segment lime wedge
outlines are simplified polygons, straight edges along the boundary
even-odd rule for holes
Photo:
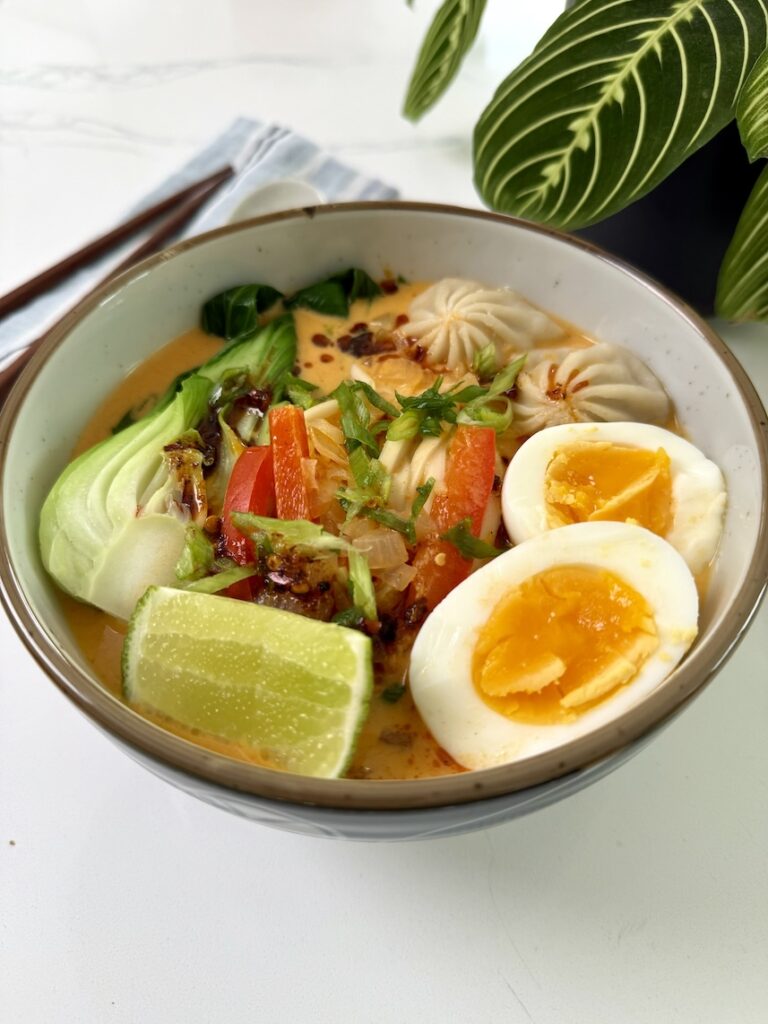
[[[282,770],[318,777],[339,777],[348,766],[361,725],[367,713],[372,686],[371,641],[360,632],[287,612],[229,598],[154,586],[139,601],[132,616],[123,651],[123,691],[130,704],[167,716],[184,726],[249,747],[262,762]]]

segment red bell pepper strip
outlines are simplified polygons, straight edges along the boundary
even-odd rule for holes
[[[493,487],[496,460],[495,433],[492,428],[460,424],[449,449],[444,490],[435,495],[430,515],[436,526],[436,535],[427,539],[419,548],[413,562],[417,572],[409,592],[410,603],[423,599],[429,612],[456,586],[469,575],[472,562],[462,556],[450,542],[440,539],[440,535],[468,517],[471,521],[472,534],[479,536],[485,512]]]
[[[227,487],[221,521],[223,539],[227,555],[241,566],[254,561],[255,555],[252,542],[235,528],[231,519],[231,512],[249,512],[264,516],[274,516],[275,504],[272,449],[268,446],[260,446],[245,449],[237,459]],[[234,584],[226,590],[228,596],[248,600],[252,597],[251,580],[247,579]]]
[[[284,520],[311,519],[311,497],[306,482],[304,461],[309,457],[308,441],[303,410],[296,406],[286,405],[272,408],[269,413],[269,424],[273,455],[276,508],[277,517]]]

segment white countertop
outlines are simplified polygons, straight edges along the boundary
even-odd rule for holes
[[[170,788],[130,761],[73,709],[36,667],[0,611],[0,1004],[3,1020],[27,1024],[287,1021],[292,1022],[395,1021],[566,1024],[763,1023],[768,1003],[768,605],[727,667],[686,713],[633,761],[605,780],[559,805],[495,830],[455,839],[378,846],[314,840],[283,834],[229,816]],[[420,36],[435,5],[418,0],[412,13],[402,0],[218,0],[67,0],[6,0],[0,7],[0,294],[118,219],[129,205],[238,115],[284,122],[401,189],[402,197],[474,204],[469,153],[470,125],[509,65],[522,56],[559,7],[557,0],[530,5],[490,2],[486,29],[458,87],[418,129],[398,117],[402,94]],[[768,329],[727,334],[767,400]]]

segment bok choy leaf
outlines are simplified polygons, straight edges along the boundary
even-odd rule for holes
[[[227,423],[223,415],[219,412],[217,421],[221,434],[215,467],[207,478],[206,482],[209,512],[215,515],[221,515],[223,510],[227,487],[236,462],[246,447],[237,434]]]
[[[187,524],[182,517],[162,510],[146,512],[146,506],[167,486],[169,475],[163,449],[196,425],[207,409],[210,381],[196,375],[187,379],[171,402],[79,456],[60,476],[42,507],[39,538],[43,565],[64,591],[119,618],[128,619],[137,601],[151,584],[169,584],[175,580],[175,569],[185,545]]]
[[[231,288],[209,299],[203,306],[201,318],[201,326],[204,331],[230,340],[239,339],[242,335],[250,334],[259,327],[261,314],[266,313],[283,295],[271,286],[262,284],[251,284]]]
[[[58,584],[71,595],[122,619],[129,618],[138,599],[150,585],[174,585],[177,567],[187,542],[187,528],[191,523],[202,524],[208,511],[201,438],[195,429],[208,414],[212,392],[232,370],[242,371],[254,385],[278,393],[295,359],[296,337],[291,317],[277,319],[249,337],[233,343],[181,383],[181,387],[141,419],[82,454],[65,469],[46,499],[41,514],[39,537],[43,565]]]
[[[348,315],[350,305],[358,299],[371,299],[381,294],[381,288],[366,272],[357,268],[351,268],[345,271],[333,275],[324,281],[305,287],[286,300],[285,305],[290,309],[299,307],[308,309],[326,315],[344,317]]]
[[[245,371],[253,384],[270,390],[274,400],[278,399],[284,387],[286,375],[290,373],[296,358],[297,338],[292,316],[284,315],[272,321],[257,331],[226,346],[196,372],[214,383],[222,381],[227,375],[239,370]]]

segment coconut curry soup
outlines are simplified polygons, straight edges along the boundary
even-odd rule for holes
[[[604,341],[596,343],[509,290],[461,279],[411,283],[351,269],[286,296],[266,284],[247,284],[212,297],[202,309],[200,324],[135,369],[94,415],[41,511],[40,542],[44,564],[60,588],[72,632],[103,684],[152,721],[210,749],[274,768],[319,776],[377,779],[419,778],[491,766],[554,747],[611,719],[661,683],[696,639],[699,586],[717,551],[726,498],[721,471],[679,433],[664,385],[634,353]]]

